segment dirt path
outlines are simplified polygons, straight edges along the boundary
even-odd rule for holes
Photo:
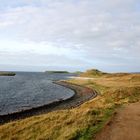
[[[127,105],[123,108],[119,110],[118,111],[114,117],[112,119],[99,134],[97,134],[96,140],[140,140],[140,102],[136,103],[135,103],[128,105]]]

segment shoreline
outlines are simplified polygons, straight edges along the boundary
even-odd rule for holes
[[[40,106],[26,110],[23,110],[19,112],[15,112],[10,114],[4,115],[0,115],[0,125],[13,121],[22,119],[33,116],[47,113],[58,110],[71,109],[79,106],[85,102],[96,97],[97,96],[97,92],[96,91],[89,88],[74,84],[64,81],[54,81],[53,83],[58,85],[63,86],[70,89],[74,91],[76,93],[71,97],[69,98],[64,100],[59,99],[49,104],[48,104],[41,106]]]

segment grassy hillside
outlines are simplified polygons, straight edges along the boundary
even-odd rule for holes
[[[93,139],[96,134],[104,125],[110,117],[114,112],[116,108],[129,103],[140,101],[140,74],[127,74],[121,75],[115,74],[109,75],[103,75],[95,77],[92,79],[73,79],[68,81],[70,82],[86,86],[97,90],[99,94],[97,98],[91,100],[76,108],[68,110],[57,111],[42,115],[31,117],[26,119],[13,122],[0,126],[0,140],[7,140],[11,139],[16,140],[20,140],[24,138],[24,140],[88,140]]]
[[[97,69],[90,69],[92,70],[87,70],[87,71],[81,74],[80,75],[80,76],[85,77],[96,77],[101,76],[107,74],[107,73],[100,71]]]

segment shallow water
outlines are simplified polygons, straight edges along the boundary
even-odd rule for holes
[[[9,113],[16,112],[34,107],[40,106],[46,104],[48,104],[58,99],[66,99],[71,97],[75,93],[71,90],[66,88],[59,85],[53,84],[52,81],[55,80],[66,79],[70,76],[75,76],[72,74],[60,74],[54,73],[56,74],[42,73],[22,72],[18,72],[17,71],[16,76],[0,76],[0,115],[8,114]]]

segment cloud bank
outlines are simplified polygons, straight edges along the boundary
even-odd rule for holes
[[[49,69],[83,70],[90,68],[98,68],[107,71],[140,71],[140,39],[140,4],[139,0],[98,0],[66,0],[68,1],[60,0],[20,0],[22,1],[14,0],[12,1],[8,0],[4,2],[1,0],[0,13],[0,63],[1,69],[24,70],[33,70],[37,71]]]

